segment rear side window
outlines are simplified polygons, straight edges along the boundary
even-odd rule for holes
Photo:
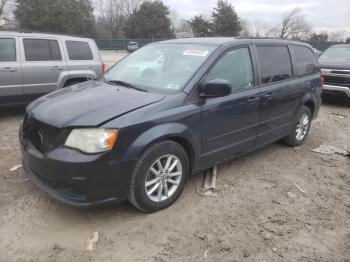
[[[66,41],[66,45],[70,61],[71,60],[93,60],[93,55],[90,47],[88,43],[87,42],[75,41]]]
[[[16,61],[16,50],[15,39],[7,38],[0,38],[0,62],[5,62]]]
[[[318,64],[316,58],[314,54],[309,48],[301,46],[293,46],[294,53],[296,62],[295,67],[295,75],[297,76],[301,76],[318,72],[319,70]]]
[[[258,57],[260,62],[261,70],[261,80],[262,84],[266,84],[281,81],[288,79],[292,77],[292,68],[290,56],[289,52],[287,47],[275,46],[265,46],[261,47],[257,47]]]
[[[57,40],[37,39],[24,39],[23,42],[25,54],[26,61],[58,61],[62,60],[59,45]]]

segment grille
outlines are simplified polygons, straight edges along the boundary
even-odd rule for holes
[[[23,138],[29,140],[33,145],[38,150],[43,153],[47,152],[54,147],[57,140],[61,132],[60,129],[44,123],[39,121],[32,117],[26,115],[23,124]]]
[[[350,78],[343,77],[329,76],[324,76],[324,82],[325,84],[346,86],[350,87]]]

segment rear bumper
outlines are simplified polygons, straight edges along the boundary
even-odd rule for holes
[[[332,85],[325,84],[323,87],[323,93],[326,94],[333,94],[337,95],[342,94],[350,98],[350,88],[348,87]]]
[[[28,141],[21,140],[21,144],[23,160],[23,165],[28,178],[36,185],[55,199],[67,204],[80,207],[86,207],[104,205],[109,203],[122,201],[127,199],[129,191],[129,185],[134,163],[130,162],[114,160],[113,152],[96,155],[87,155],[74,150],[62,147],[56,149],[45,155],[41,153]]]

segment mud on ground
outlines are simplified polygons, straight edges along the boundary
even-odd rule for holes
[[[91,209],[79,209],[66,206],[51,199],[28,181],[22,169],[10,173],[9,169],[21,163],[21,159],[18,138],[18,128],[23,117],[23,109],[0,110],[0,261],[158,261],[328,261],[350,261],[350,158],[339,155],[324,155],[311,152],[313,148],[323,144],[350,148],[350,108],[342,105],[324,104],[313,126],[306,143],[298,148],[292,148],[276,143],[239,159],[224,164],[219,167],[217,182],[218,196],[210,198],[202,197],[196,193],[196,188],[201,186],[203,178],[201,174],[194,176],[189,179],[182,196],[173,206],[160,212],[146,215],[138,212],[126,202],[111,206]],[[95,252],[90,253],[86,251],[87,241],[95,231],[99,232],[100,238]],[[301,192],[296,186],[297,184],[305,193]]]

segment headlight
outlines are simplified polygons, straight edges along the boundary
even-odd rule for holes
[[[65,146],[77,149],[87,153],[98,153],[106,151],[112,149],[117,139],[118,135],[118,130],[114,129],[90,128],[81,128],[77,129],[73,129],[70,133],[67,139],[66,138]]]
[[[331,73],[332,70],[328,69],[321,69],[321,74],[323,75],[327,75],[327,74]]]

